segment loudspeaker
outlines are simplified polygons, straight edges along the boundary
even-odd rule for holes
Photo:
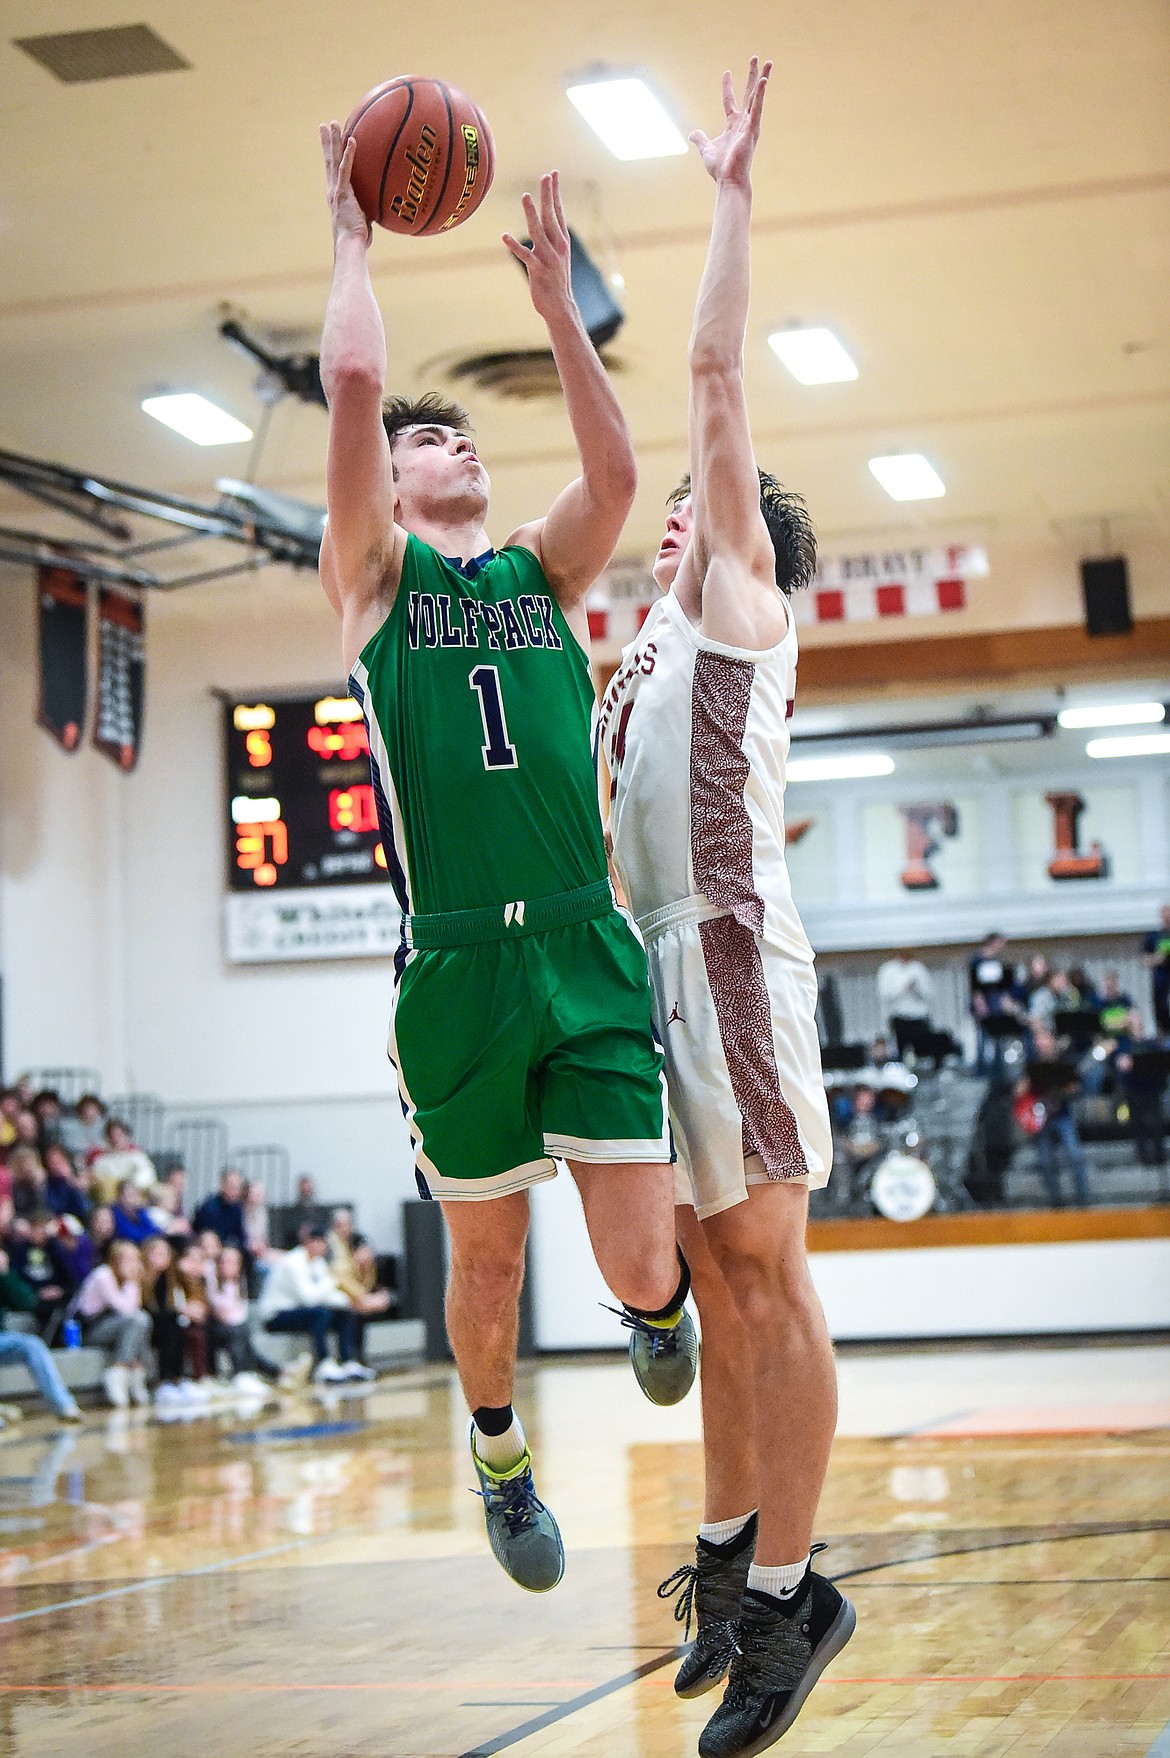
[[[571,288],[585,327],[595,347],[599,349],[616,335],[624,320],[624,313],[613,298],[607,281],[577,236],[570,230],[571,256],[570,266]]]
[[[1123,634],[1131,631],[1133,625],[1130,607],[1127,559],[1123,556],[1083,560],[1080,565],[1086,633],[1091,636]]]
[[[624,322],[625,315],[612,296],[608,282],[577,235],[570,229],[570,272],[571,290],[586,329],[596,349],[600,349],[616,335]],[[532,248],[531,239],[522,239],[526,248]]]

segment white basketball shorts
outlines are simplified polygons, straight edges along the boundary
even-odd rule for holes
[[[703,899],[698,912],[681,904],[640,922],[647,946],[656,1027],[662,1040],[676,1147],[676,1203],[691,1205],[702,1220],[747,1199],[749,1183],[796,1180],[818,1189],[827,1183],[834,1155],[815,1019],[817,984],[813,968],[772,948],[730,915],[716,912]],[[746,1155],[758,1155],[764,1170],[747,1172]]]

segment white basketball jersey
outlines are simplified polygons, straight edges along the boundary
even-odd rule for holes
[[[791,610],[785,637],[769,651],[753,652],[713,642],[694,627],[672,591],[654,605],[635,641],[627,647],[602,701],[601,736],[612,780],[611,824],[615,864],[632,911],[644,929],[676,910],[712,915],[729,913],[769,944],[792,958],[811,963],[813,954],[793,901],[785,856],[784,787],[796,677],[797,637]]]

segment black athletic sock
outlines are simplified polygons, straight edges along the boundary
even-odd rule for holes
[[[511,1427],[513,1419],[513,1409],[510,1403],[501,1407],[479,1407],[472,1412],[474,1423],[481,1434],[488,1436],[501,1436]]]
[[[691,1287],[691,1278],[689,1268],[680,1248],[675,1247],[680,1267],[680,1280],[677,1290],[669,1302],[659,1309],[651,1310],[638,1309],[625,1302],[625,1310],[633,1316],[647,1321],[651,1323],[663,1321],[673,1317],[683,1306]]]
[[[473,1412],[471,1433],[473,1449],[481,1464],[498,1473],[509,1470],[520,1462],[526,1452],[526,1440],[523,1427],[509,1403],[501,1407],[479,1407]]]

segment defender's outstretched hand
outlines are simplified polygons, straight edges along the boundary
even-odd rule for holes
[[[369,245],[372,235],[372,228],[362,210],[352,187],[351,172],[356,149],[356,137],[352,135],[343,147],[341,125],[336,121],[320,125],[319,132],[327,174],[327,199],[331,215],[335,244],[345,234],[360,235]]]
[[[737,106],[731,72],[724,72],[722,93],[726,121],[722,133],[712,140],[700,130],[693,131],[688,138],[696,146],[705,168],[716,182],[748,182],[759,135],[764,98],[773,63],[769,61],[760,64],[758,57],[753,56],[749,65],[742,106]]]
[[[573,306],[570,269],[571,243],[560,197],[559,171],[543,174],[540,183],[540,211],[528,192],[522,196],[525,218],[532,245],[529,249],[509,233],[503,234],[503,242],[512,255],[525,266],[528,276],[529,288],[535,310],[546,322]]]

